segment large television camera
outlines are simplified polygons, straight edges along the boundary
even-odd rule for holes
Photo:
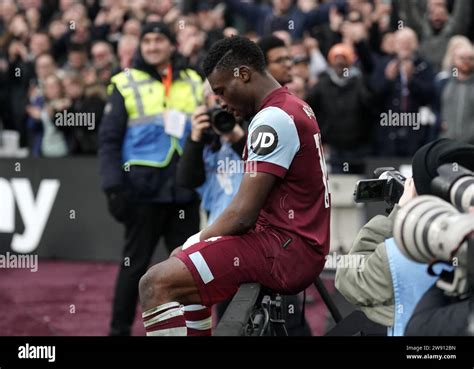
[[[438,196],[418,196],[400,209],[395,219],[393,232],[397,245],[405,256],[417,262],[430,265],[429,272],[434,275],[433,265],[440,262],[449,263],[454,267],[454,273],[443,273],[436,284],[448,295],[453,296],[464,297],[470,294],[474,287],[474,213],[470,207],[474,207],[474,173],[462,167],[452,164],[445,164],[438,169],[439,176],[432,181],[433,192]]]

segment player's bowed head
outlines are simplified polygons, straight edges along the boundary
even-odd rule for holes
[[[203,69],[215,94],[221,99],[222,105],[237,117],[241,117],[247,119],[254,115],[259,109],[261,103],[266,96],[274,89],[280,87],[278,83],[267,71],[265,65],[265,59],[263,54],[259,47],[252,41],[244,37],[238,36],[232,36],[232,37],[221,40],[214,44],[203,64]]]

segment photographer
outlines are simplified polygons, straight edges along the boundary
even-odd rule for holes
[[[406,328],[405,335],[408,336],[457,336],[474,335],[474,296],[464,300],[460,301],[456,298],[446,296],[442,290],[433,285],[425,294],[419,302]]]
[[[472,233],[474,222],[474,207],[462,206],[463,211],[452,207],[453,212],[445,211],[440,211],[441,207],[436,206],[432,200],[428,198],[424,201],[432,203],[436,217],[430,216],[428,223],[422,216],[415,225],[423,232],[436,233],[438,227],[437,223],[441,222],[446,226],[442,233],[453,234],[448,240],[441,240],[435,235],[430,239],[436,239],[436,245],[427,239],[424,246],[433,254],[438,262],[445,262],[449,259],[456,268],[447,275],[441,275],[439,281],[426,292],[419,302],[406,328],[405,335],[454,336],[474,335],[474,297],[471,292],[474,287],[471,271],[474,254],[474,238]],[[443,179],[436,184],[437,189],[450,189],[441,195],[445,196],[449,190],[450,195],[455,194],[454,198],[459,207],[457,200],[462,197],[470,198],[469,203],[472,203],[473,192],[464,186],[459,186],[460,183],[472,183],[474,179],[472,173],[466,175],[458,170],[448,169],[456,176],[446,176],[447,172],[441,176],[442,167],[439,174]],[[413,211],[418,212],[422,209],[417,204],[412,203],[396,222],[395,232],[399,223],[402,226]],[[401,241],[404,250],[413,250],[413,244]],[[403,238],[407,232],[399,232]],[[417,258],[421,256],[414,253],[413,257]],[[408,234],[413,232],[408,228]],[[447,202],[448,207],[452,205]],[[444,246],[439,248],[438,244]]]
[[[210,112],[218,112],[219,106],[217,96],[213,94],[207,81],[204,87],[205,101],[206,105],[198,107],[192,115],[192,129],[183,150],[183,155],[177,169],[177,181],[180,186],[191,189],[200,188],[202,199],[202,206],[208,213],[208,222],[210,225],[230,202],[239,187],[243,172],[238,170],[246,140],[245,125],[235,124],[229,132],[221,133],[216,126],[211,124]],[[233,116],[223,114],[223,119],[229,118],[229,128],[232,124]]]
[[[406,181],[403,195],[389,216],[377,216],[364,226],[357,236],[349,255],[363,256],[365,260],[363,269],[352,268],[338,269],[336,275],[336,288],[352,303],[360,307],[371,321],[393,328],[387,332],[391,335],[403,335],[404,329],[418,300],[435,282],[437,278],[429,276],[426,272],[426,265],[413,262],[400,253],[394,240],[392,231],[395,217],[402,206],[418,195],[432,194],[431,182],[437,175],[437,168],[444,163],[455,163],[470,169],[474,168],[474,146],[464,145],[448,139],[441,139],[424,146],[415,155],[413,159],[413,180]]]

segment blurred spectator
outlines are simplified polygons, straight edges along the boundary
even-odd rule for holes
[[[93,44],[91,51],[92,65],[95,69],[97,74],[98,82],[103,84],[107,86],[114,71],[117,67],[117,63],[115,55],[112,46],[108,43],[104,41],[98,41]]]
[[[379,100],[378,104],[381,108],[381,114],[387,118],[382,120],[382,115],[376,128],[377,140],[376,144],[377,154],[390,157],[403,156],[412,156],[427,140],[427,122],[422,122],[419,114],[420,108],[431,105],[435,98],[434,75],[429,64],[417,54],[418,40],[415,32],[408,28],[396,31],[395,40],[395,51],[396,55],[387,62],[379,63],[372,77],[372,84]]]
[[[24,16],[18,14],[13,16],[8,28],[7,37],[10,41],[7,45],[7,51],[9,66],[7,83],[9,96],[8,103],[11,109],[12,119],[4,122],[6,129],[12,129],[20,132],[20,142],[21,146],[25,146],[27,142],[26,131],[26,117],[25,108],[28,102],[28,93],[30,82],[34,77],[33,65],[29,57],[28,44],[28,38],[30,31]]]
[[[466,36],[453,36],[450,40],[447,47],[446,53],[443,59],[441,72],[437,76],[437,80],[441,80],[445,78],[449,78],[453,74],[454,62],[454,53],[456,49],[462,46],[472,46],[471,42]]]
[[[86,47],[80,44],[71,44],[67,53],[67,61],[63,67],[64,70],[69,73],[74,73],[79,74],[89,65],[88,52]]]
[[[38,55],[45,53],[50,53],[52,48],[51,41],[48,34],[44,32],[36,32],[31,35],[29,45],[30,56],[30,60],[34,60]]]
[[[306,87],[304,79],[296,75],[292,77],[292,81],[286,84],[286,86],[290,92],[292,92],[294,95],[303,100],[306,98]]]
[[[204,32],[194,23],[189,21],[184,20],[182,26],[183,27],[178,27],[177,36],[178,52],[186,58],[188,65],[202,74],[201,68],[201,64],[204,59],[206,52],[204,48],[206,36]]]
[[[73,155],[93,155],[97,153],[98,147],[98,141],[97,134],[102,117],[103,110],[105,105],[105,99],[98,93],[93,93],[91,89],[87,92],[84,82],[81,76],[77,75],[66,75],[63,80],[63,84],[67,97],[71,102],[68,112],[78,115],[90,114],[93,122],[93,126],[77,126],[67,127],[68,139],[69,153]]]
[[[416,3],[410,0],[400,0],[400,11],[407,26],[414,29],[421,41],[420,46],[420,55],[432,64],[433,69],[436,73],[440,71],[443,57],[446,51],[449,40],[453,35],[467,35],[471,14],[472,1],[456,0],[454,4],[453,14],[449,13],[447,1],[445,0],[435,1],[427,0],[427,17],[423,15]]]
[[[124,0],[0,0],[0,96],[8,103],[1,107],[0,112],[4,127],[21,132],[21,145],[35,146],[28,142],[25,107],[41,94],[41,82],[53,67],[60,78],[64,75],[82,76],[85,96],[95,95],[101,98],[111,77],[126,68],[131,68],[140,33],[141,24],[147,21],[163,21],[173,30],[177,40],[177,51],[186,56],[188,64],[199,71],[201,62],[210,46],[219,39],[241,33],[255,41],[267,36],[273,35],[283,40],[292,59],[291,74],[295,79],[288,87],[299,96],[307,95],[328,67],[327,58],[329,51],[335,44],[344,43],[354,48],[356,56],[354,66],[359,68],[363,79],[370,79],[370,84],[378,93],[379,100],[373,106],[380,106],[380,113],[385,113],[403,100],[402,93],[410,92],[408,113],[416,114],[422,112],[424,122],[436,121],[436,125],[416,131],[408,131],[403,127],[378,127],[375,131],[380,155],[405,155],[423,143],[437,137],[441,131],[442,92],[452,77],[452,57],[457,46],[467,44],[465,39],[455,33],[466,34],[465,27],[474,10],[471,1],[455,0],[421,0],[417,2],[374,0],[265,0],[207,0],[203,1],[143,0],[132,1]],[[397,31],[412,23],[421,38],[421,57],[414,51],[414,76],[408,84],[402,73],[390,81],[385,78],[385,69],[398,69],[391,62],[399,47],[396,38]],[[429,67],[425,68],[427,60],[436,59],[435,71],[442,70],[437,76],[434,89],[427,87]],[[40,77],[35,75],[37,68],[44,64],[46,72]],[[428,108],[432,108],[437,119],[433,119]],[[445,54],[446,45],[452,40],[449,49]],[[275,69],[277,64],[271,63],[268,68]],[[51,65],[52,60],[43,54],[51,55],[55,65]],[[410,147],[401,150],[409,140]],[[41,54],[41,63],[35,63]],[[403,114],[403,110],[391,110]],[[396,90],[406,85],[405,90]]]
[[[319,49],[319,44],[317,40],[308,37],[301,41],[294,41],[290,47],[290,51],[293,61],[292,75],[302,78],[305,82],[305,88],[311,88],[316,82],[319,75],[327,69],[327,61],[321,53]]]
[[[454,54],[457,49],[464,46],[471,47],[471,42],[465,36],[453,36],[448,43],[447,50],[442,63],[442,70],[437,74],[435,79],[436,91],[436,97],[433,105],[433,109],[436,116],[436,126],[432,136],[433,139],[439,136],[443,128],[442,125],[443,120],[441,115],[442,103],[442,96],[447,83],[448,83],[455,73],[454,58]],[[447,129],[445,124],[444,129]]]
[[[454,67],[452,76],[447,83],[441,96],[442,116],[443,128],[445,137],[457,140],[466,143],[474,144],[474,49],[472,44],[458,47],[454,52],[453,57],[453,63]]]
[[[134,18],[130,18],[132,19],[129,19],[124,23],[122,32],[123,36],[127,36],[129,35],[134,36],[138,39],[140,35],[141,24],[139,20]]]
[[[56,64],[51,54],[44,53],[37,56],[35,60],[35,72],[36,78],[32,82],[30,87],[29,96],[30,100],[35,97],[42,94],[42,90],[44,81],[48,76],[53,75],[58,73]]]
[[[332,1],[329,3],[323,3],[319,5],[307,12],[301,11],[298,7],[294,5],[292,0],[272,0],[270,4],[257,4],[239,0],[228,0],[226,3],[230,11],[242,15],[247,20],[249,24],[253,25],[257,33],[262,36],[278,30],[285,30],[289,32],[294,39],[302,39],[305,30],[309,30],[313,26],[327,22],[329,18],[329,10],[333,5],[337,5],[341,10],[344,9],[344,2]]]
[[[292,58],[290,57],[288,49],[282,39],[272,35],[271,36],[267,36],[259,40],[258,44],[264,55],[267,68],[271,75],[282,85],[284,85],[292,81],[291,71],[293,63]]]
[[[67,141],[64,133],[55,126],[55,121],[56,113],[61,113],[70,107],[71,101],[65,96],[64,89],[60,80],[56,75],[50,75],[45,78],[43,86],[43,96],[38,97],[33,105],[27,106],[27,111],[30,118],[28,124],[33,144],[32,151],[34,156],[52,157],[62,157],[68,155]]]
[[[370,154],[370,142],[373,117],[370,112],[374,100],[359,69],[353,66],[356,58],[354,50],[351,46],[344,44],[337,44],[331,48],[328,58],[329,62],[329,68],[319,76],[319,81],[308,93],[307,101],[317,116],[322,135],[325,139],[326,148],[334,171],[339,172],[352,170],[352,164],[359,164],[359,161]],[[348,163],[350,168],[344,168],[343,163]]]
[[[17,6],[14,0],[4,0],[0,2],[0,35],[5,35],[14,17],[18,10]]]
[[[124,35],[120,40],[118,44],[118,51],[119,65],[120,69],[130,68],[132,64],[133,57],[137,49],[140,40],[136,37],[131,35]]]
[[[225,6],[217,6],[213,9],[207,2],[203,1],[204,2],[199,2],[196,14],[200,28],[206,33],[205,49],[208,50],[215,42],[224,37],[229,37],[232,35],[238,35],[239,33],[237,29],[230,27],[225,29],[224,14]]]
[[[7,123],[13,120],[11,111],[10,106],[8,102],[9,98],[9,94],[8,83],[9,78],[8,74],[9,70],[8,66],[8,60],[0,51],[0,101],[6,101],[7,103],[0,104],[0,131],[6,127]]]

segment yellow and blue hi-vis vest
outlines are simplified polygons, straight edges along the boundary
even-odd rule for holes
[[[163,83],[143,71],[136,69],[127,69],[112,77],[108,93],[112,93],[114,84],[122,96],[128,116],[127,129],[122,150],[123,166],[137,165],[161,168],[168,166],[175,152],[181,155],[186,137],[186,133],[179,139],[170,135],[165,132],[163,114],[167,109],[174,110],[187,114],[188,118],[202,101],[203,93],[203,82],[198,73],[190,69],[181,70],[178,79],[173,80],[167,97]]]

